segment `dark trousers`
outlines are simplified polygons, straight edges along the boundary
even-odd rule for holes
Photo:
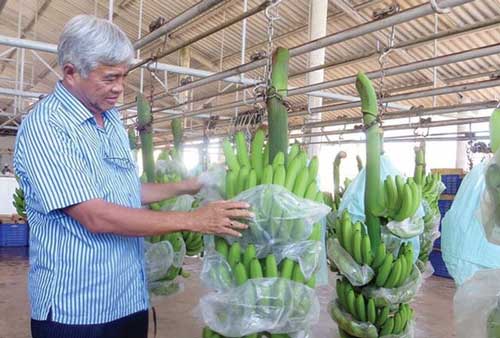
[[[51,317],[51,312],[46,320],[41,321],[32,319],[31,324],[32,338],[147,338],[148,326],[148,311],[144,310],[107,323],[91,325],[71,325],[54,322]]]

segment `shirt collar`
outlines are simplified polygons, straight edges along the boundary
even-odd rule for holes
[[[65,118],[78,125],[83,123],[90,119],[94,118],[93,113],[87,108],[83,104],[83,103],[66,88],[64,86],[61,81],[58,81],[54,90],[54,94],[65,107],[68,111],[68,114],[65,115]],[[103,117],[108,119],[114,123],[121,123],[119,114],[115,108],[110,109],[110,110],[103,112]]]

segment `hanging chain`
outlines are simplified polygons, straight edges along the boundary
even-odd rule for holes
[[[267,53],[266,76],[266,81],[269,88],[271,84],[272,64],[272,55],[274,47],[273,45],[274,27],[274,21],[281,19],[278,12],[278,6],[282,0],[275,0],[277,1],[272,1],[271,5],[268,6],[265,11],[265,14],[268,21],[267,32]]]
[[[381,73],[379,80],[379,103],[380,117],[382,118],[386,112],[389,103],[382,103],[382,100],[385,95],[384,91],[385,83],[386,69],[385,69],[387,57],[393,50],[395,43],[396,30],[396,26],[394,24],[391,28],[391,33],[388,40],[387,47],[382,50],[380,46],[380,41],[377,40],[377,50],[379,50],[380,54],[378,61]],[[396,11],[399,12],[399,6]]]

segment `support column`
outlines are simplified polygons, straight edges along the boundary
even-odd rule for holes
[[[309,40],[314,40],[325,36],[327,32],[327,22],[328,0],[310,0],[309,17]],[[309,53],[308,67],[312,67],[324,64],[325,58],[325,49],[322,48]],[[324,68],[316,71],[308,73],[306,80],[307,85],[319,83],[324,81]],[[323,100],[321,97],[308,96],[308,105],[309,109],[316,107],[322,106]],[[308,152],[310,156],[319,155],[320,144],[310,144],[308,147]],[[308,122],[321,121],[321,113],[314,113],[307,117]],[[304,141],[317,142],[321,140],[321,137],[312,137]],[[321,130],[316,128],[311,130],[311,132],[318,132]]]

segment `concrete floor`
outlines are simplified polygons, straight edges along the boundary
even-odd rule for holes
[[[14,248],[10,249],[0,248],[0,338],[30,338],[29,319],[29,307],[26,290],[27,286],[26,278],[28,267],[26,248]],[[200,338],[203,324],[196,309],[199,299],[206,291],[200,285],[198,278],[201,266],[201,260],[193,258],[186,260],[185,270],[191,272],[191,277],[183,280],[184,291],[167,298],[153,300],[158,315],[158,338]],[[426,280],[414,304],[417,315],[417,328],[415,338],[450,338],[455,337],[452,318],[452,311],[453,297],[455,290],[454,283],[450,280],[437,277],[432,277]],[[333,291],[332,287],[334,276],[330,275],[330,286],[319,288],[318,293],[322,307],[320,321],[313,329],[312,338],[338,338],[337,327],[326,312],[326,305],[329,301]],[[153,337],[152,330],[152,320],[150,315],[150,337]]]

